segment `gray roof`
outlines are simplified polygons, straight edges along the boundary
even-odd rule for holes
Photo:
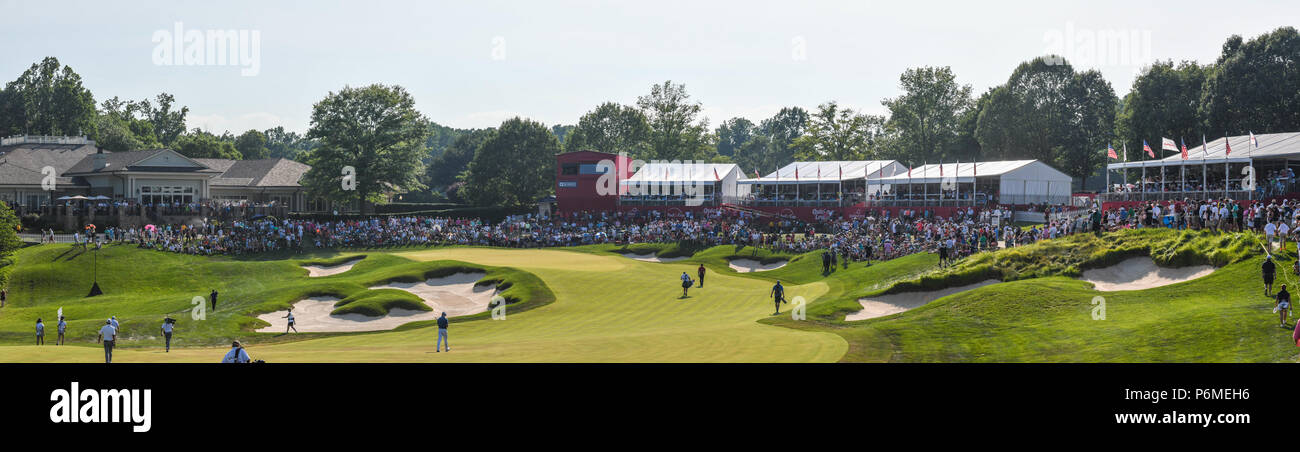
[[[240,185],[251,187],[300,187],[299,181],[310,168],[308,165],[282,158],[274,159],[244,160],[204,159],[208,160],[221,160],[220,165],[226,168],[217,181],[234,179],[239,180],[248,180],[248,182]],[[218,183],[214,181],[214,185],[232,185]]]
[[[61,184],[72,184],[78,180],[67,176],[82,177],[105,173],[125,171],[204,173],[217,174],[212,180],[213,187],[300,187],[299,181],[311,166],[282,158],[254,160],[241,160],[198,158],[190,159],[201,165],[197,168],[149,167],[136,165],[169,149],[160,149],[126,152],[102,152],[107,165],[101,170],[94,170],[94,155],[100,150],[93,145],[24,144],[0,147],[0,185],[40,185],[42,178],[41,167],[53,166],[60,176],[57,182]]]
[[[98,149],[92,144],[74,145],[40,144],[22,144],[0,147],[0,161],[35,171],[39,174],[42,168],[49,166],[55,168],[57,173],[61,175],[85,157],[95,153]]]

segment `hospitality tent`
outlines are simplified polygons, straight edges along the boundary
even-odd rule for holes
[[[1255,191],[1245,184],[1247,167],[1253,168],[1255,179],[1261,191],[1272,190],[1263,183],[1270,172],[1289,168],[1293,159],[1300,165],[1300,132],[1257,134],[1253,143],[1249,134],[1215,139],[1201,145],[1188,148],[1186,160],[1180,151],[1159,159],[1115,162],[1107,165],[1107,194],[1115,200],[1125,198],[1133,200],[1194,198],[1231,196],[1243,199],[1253,196]],[[1147,156],[1140,148],[1127,152],[1138,158]],[[1121,155],[1122,160],[1130,156]]]
[[[1005,204],[1070,203],[1072,191],[1072,177],[1038,160],[1015,160],[1011,161],[989,161],[935,164],[924,165],[892,176],[881,178],[878,182],[886,186],[885,194],[880,200],[887,202],[932,205],[993,202]]]
[[[752,186],[753,196],[746,200],[746,204],[763,206],[792,205],[827,206],[856,204],[880,189],[872,181],[906,171],[906,167],[895,160],[867,160],[863,161],[838,161],[794,162],[759,177],[739,180],[739,184]]]
[[[706,205],[731,202],[748,193],[749,187],[737,183],[743,175],[738,165],[732,164],[698,163],[673,163],[648,163],[642,166],[629,178],[620,182],[624,194],[620,196],[620,205],[683,205],[691,197],[700,196]]]

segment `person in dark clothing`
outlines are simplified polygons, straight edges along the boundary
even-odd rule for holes
[[[829,252],[823,252],[821,257],[823,266],[823,274],[830,274],[830,268],[831,264]]]
[[[1266,296],[1271,296],[1271,288],[1274,280],[1276,267],[1275,263],[1272,261],[1271,256],[1267,256],[1265,261],[1261,267],[1264,284],[1264,291]]]
[[[215,311],[217,308],[217,302],[218,294],[217,290],[213,289],[210,294],[211,311]]]
[[[704,281],[706,270],[705,266],[702,263],[698,268],[697,272],[699,280],[699,288],[703,288]]]
[[[445,340],[446,343],[446,350],[450,352],[449,340],[447,331],[449,323],[444,311],[437,320],[438,330],[438,337],[435,352],[440,352]]]
[[[772,296],[775,304],[776,310],[773,315],[777,315],[780,314],[780,308],[781,304],[786,303],[784,296],[784,288],[779,280],[778,280],[770,292],[770,296]]]
[[[1290,301],[1291,303],[1290,295],[1286,288],[1286,284],[1283,284],[1276,296],[1274,312],[1279,314],[1280,324],[1283,328],[1287,327],[1286,321],[1291,309]]]

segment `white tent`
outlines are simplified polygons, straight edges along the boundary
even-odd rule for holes
[[[628,195],[624,196],[624,200],[643,199],[647,196],[679,196],[683,194],[682,190],[694,186],[713,187],[706,190],[709,200],[719,200],[730,203],[749,192],[749,187],[737,184],[743,174],[738,165],[732,164],[692,163],[647,163],[638,169],[634,175],[620,183],[627,189]]]
[[[1072,178],[1065,174],[1038,160],[1018,160],[1014,161],[989,161],[924,165],[892,176],[881,178],[879,183],[897,186],[910,186],[954,184],[956,191],[972,190],[971,185],[978,180],[981,187],[990,183],[996,178],[997,202],[1005,204],[1058,203],[1069,203],[1072,192]],[[935,189],[931,194],[938,193]]]
[[[834,161],[812,162],[794,162],[760,177],[739,180],[741,184],[756,185],[833,183],[852,180],[873,179],[893,175],[906,170],[906,167],[894,160],[871,160],[869,161]]]

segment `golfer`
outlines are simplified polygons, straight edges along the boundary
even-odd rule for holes
[[[780,314],[780,308],[781,304],[786,303],[784,296],[784,288],[779,280],[778,280],[771,290],[770,295],[773,297],[776,310],[773,315],[777,315]]]
[[[7,288],[0,288],[0,307],[4,307],[6,303],[7,299]]]
[[[1274,248],[1274,237],[1276,233],[1277,229],[1276,220],[1273,222],[1269,222],[1264,226],[1264,230],[1266,237],[1266,242],[1268,246],[1268,250],[1271,252]]]
[[[686,272],[683,272],[681,276],[681,284],[683,292],[682,298],[688,297],[688,289],[693,285],[693,281],[691,280]]]
[[[446,312],[442,312],[440,317],[437,319],[438,331],[437,343],[435,351],[440,353],[440,350],[443,346],[444,340],[446,343],[446,349],[449,353],[450,350],[448,334],[448,328],[449,322],[446,316]]]
[[[286,316],[282,317],[287,319],[287,323],[286,334],[287,334],[291,328],[296,334],[297,332],[295,325],[295,321],[292,313],[292,309],[289,309]]]
[[[1262,274],[1264,285],[1264,291],[1266,296],[1271,296],[1271,287],[1275,278],[1276,265],[1272,260],[1270,254],[1261,266]]]
[[[210,298],[211,310],[215,312],[217,308],[217,303],[218,293],[216,289],[213,289],[210,294]]]
[[[249,363],[251,360],[239,341],[233,341],[231,350],[222,358],[221,363]]]
[[[113,325],[113,320],[109,319],[103,327],[99,331],[97,341],[102,342],[105,352],[106,363],[111,363],[112,357],[112,350],[114,346],[117,333],[117,329]]]
[[[63,345],[67,324],[64,317],[60,315],[57,325],[57,334],[56,345]]]
[[[706,271],[705,267],[702,263],[698,268],[697,272],[699,280],[699,287],[703,289],[704,280]]]
[[[39,317],[36,322],[36,341],[38,346],[44,344],[44,333],[45,327],[42,321]]]
[[[174,325],[175,320],[166,315],[161,326],[161,330],[165,339],[165,352],[169,352],[170,348],[170,344],[172,337]]]
[[[1281,327],[1287,327],[1286,321],[1291,309],[1290,301],[1290,296],[1284,283],[1276,296],[1275,307],[1273,311],[1274,313],[1278,313],[1281,323]]]

